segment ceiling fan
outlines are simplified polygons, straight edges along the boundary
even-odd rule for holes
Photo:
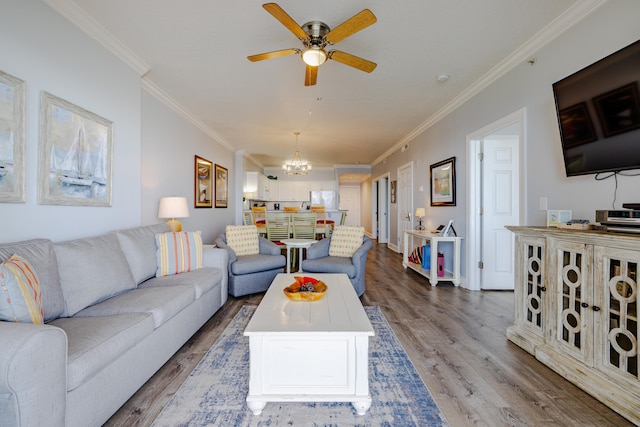
[[[267,3],[262,6],[267,11],[302,41],[304,49],[293,48],[269,52],[248,56],[249,60],[253,62],[296,54],[300,54],[306,65],[305,80],[305,86],[316,85],[318,69],[326,60],[330,59],[369,73],[375,69],[377,64],[362,58],[337,50],[326,51],[325,47],[336,43],[377,22],[375,15],[370,10],[365,9],[331,30],[325,23],[318,21],[311,21],[299,26],[277,3]]]

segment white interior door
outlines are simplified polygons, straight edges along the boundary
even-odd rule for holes
[[[483,157],[482,166],[482,213],[481,217],[482,229],[482,270],[481,289],[514,289],[514,235],[505,226],[518,224],[520,215],[519,208],[519,175],[519,140],[518,135],[492,135],[485,138],[482,142]]]
[[[397,195],[398,215],[398,236],[397,240],[399,251],[403,252],[404,244],[403,240],[404,236],[403,230],[413,229],[413,218],[412,214],[413,210],[413,163],[408,163],[398,169]]]
[[[348,211],[345,225],[353,226],[357,226],[361,225],[360,198],[360,188],[355,186],[339,186],[339,209]]]

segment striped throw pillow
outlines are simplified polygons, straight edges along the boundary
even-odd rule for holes
[[[156,277],[176,274],[202,268],[202,262],[203,256],[201,231],[193,232],[171,232],[156,234],[157,256],[157,266]]]
[[[227,225],[225,233],[227,244],[236,254],[238,256],[250,255],[259,253],[259,237],[256,225],[242,226]]]
[[[329,248],[329,256],[347,257],[351,257],[362,244],[364,235],[364,227],[339,226],[332,232]]]
[[[44,314],[41,292],[39,286],[39,281],[36,272],[22,256],[14,255],[0,265],[0,291],[2,295],[0,302],[0,320],[6,321],[39,324],[43,324]]]

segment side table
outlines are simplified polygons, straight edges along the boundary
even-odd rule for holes
[[[317,242],[317,240],[311,239],[285,239],[281,240],[281,243],[285,244],[287,252],[287,267],[286,272],[290,274],[290,248],[298,248],[300,256],[299,265],[299,272],[302,272],[302,252],[300,249],[304,248],[307,249]]]

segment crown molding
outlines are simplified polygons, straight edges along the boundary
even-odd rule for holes
[[[529,60],[534,53],[589,15],[608,0],[584,0],[577,2],[554,20],[542,29],[484,75],[443,107],[400,140],[384,153],[372,162],[372,167],[383,161],[407,143],[421,134],[483,90],[491,84],[524,61]]]
[[[167,106],[175,112],[215,141],[229,150],[235,152],[237,148],[228,143],[225,139],[196,117],[187,109],[163,91],[151,81],[144,77],[141,78],[142,88]]]
[[[93,38],[108,50],[114,54],[138,73],[143,76],[149,72],[151,67],[147,64],[104,28],[92,17],[88,14],[75,3],[69,0],[41,0],[47,5],[59,13],[84,32]]]

